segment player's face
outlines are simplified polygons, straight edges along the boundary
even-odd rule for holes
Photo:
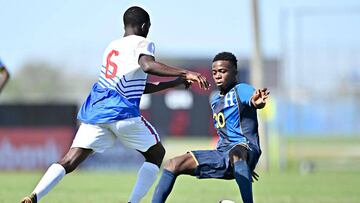
[[[218,60],[218,61],[213,62],[212,67],[212,75],[215,82],[220,91],[225,91],[229,89],[235,82],[236,84],[236,76],[237,72],[236,70],[229,61],[222,60]]]

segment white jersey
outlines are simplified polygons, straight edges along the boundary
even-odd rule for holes
[[[120,94],[128,99],[140,99],[145,87],[147,75],[143,70],[138,63],[139,57],[142,53],[143,54],[154,56],[154,44],[141,36],[131,35],[111,42],[107,48],[104,53],[101,71],[99,79],[99,85],[104,88],[109,88],[114,89]]]
[[[135,35],[130,35],[114,41],[109,44],[104,53],[101,69],[98,82],[93,87],[87,99],[82,106],[78,114],[78,119],[85,123],[95,124],[98,123],[106,123],[134,117],[140,116],[140,112],[139,108],[140,100],[145,88],[147,78],[147,74],[142,69],[138,62],[140,55],[147,55],[154,56],[155,47],[154,43],[143,37]]]

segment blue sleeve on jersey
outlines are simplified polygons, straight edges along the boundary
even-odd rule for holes
[[[147,55],[154,56],[155,52],[155,44],[152,42],[148,40],[144,40],[142,41],[138,44],[138,45],[136,49],[136,55],[139,56],[142,54]]]
[[[2,62],[0,58],[0,67],[4,67],[4,64]]]
[[[155,46],[153,42],[152,42],[148,44],[147,51],[153,54],[155,54]]]
[[[246,105],[251,106],[251,99],[253,94],[255,90],[255,88],[248,84],[242,83],[241,83],[236,86],[236,89],[240,98],[242,104]]]

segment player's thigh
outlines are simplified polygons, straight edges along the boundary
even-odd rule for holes
[[[143,117],[134,117],[136,118],[131,118],[119,121],[112,123],[110,127],[112,131],[121,141],[125,146],[138,150],[142,152],[146,152],[150,147],[160,142],[160,138],[154,127]]]
[[[172,158],[166,162],[165,166],[164,167],[165,169],[170,171],[178,175],[182,174],[195,175],[195,171],[198,165],[196,160],[194,156],[189,152],[188,153]]]
[[[197,151],[192,151],[190,152],[196,161],[197,165],[195,172],[195,175],[199,178],[210,178],[231,179],[232,177],[231,172],[231,168],[228,153],[217,151],[219,150],[195,150]]]
[[[245,143],[241,143],[236,145],[229,151],[229,156],[231,163],[232,163],[239,160],[246,160],[248,165],[251,170],[254,170],[257,164],[261,153],[254,147]]]
[[[232,164],[237,161],[240,160],[247,160],[248,158],[248,150],[249,148],[247,144],[239,144],[232,147],[229,152],[229,157]]]
[[[251,170],[254,170],[257,164],[261,154],[261,152],[260,152],[256,149],[252,147],[251,146],[250,144],[250,149],[248,151],[248,156],[247,161],[248,165]]]
[[[88,149],[91,149],[96,152],[102,152],[113,145],[116,139],[115,135],[110,131],[106,125],[107,124],[97,124],[95,125],[82,123],[79,128],[73,141],[71,148],[76,148],[76,147]]]

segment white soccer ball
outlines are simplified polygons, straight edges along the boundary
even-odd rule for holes
[[[220,200],[219,203],[236,203],[234,201],[230,200]]]

